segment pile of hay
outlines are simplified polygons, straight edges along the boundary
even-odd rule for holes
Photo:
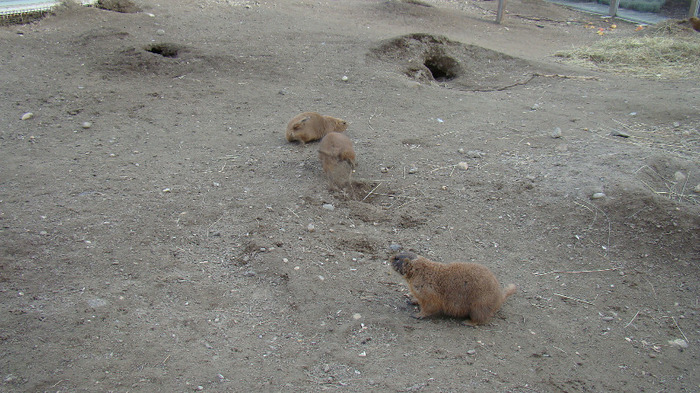
[[[557,52],[556,56],[578,64],[595,67],[611,71],[630,73],[637,75],[670,78],[698,76],[698,64],[700,64],[700,36],[693,31],[693,35],[679,34],[668,34],[670,24],[657,27],[645,35],[633,37],[615,38],[608,38],[592,45],[567,51]]]

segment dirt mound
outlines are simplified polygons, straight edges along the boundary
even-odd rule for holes
[[[370,56],[385,62],[397,65],[401,73],[421,83],[437,83],[444,86],[476,91],[501,90],[528,82],[536,73],[534,67],[527,61],[481,47],[453,41],[441,36],[419,33],[414,33],[385,41],[370,51]]]

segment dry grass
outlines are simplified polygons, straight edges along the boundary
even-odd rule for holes
[[[612,38],[587,46],[568,51],[559,52],[555,55],[577,63],[612,71],[630,73],[642,76],[649,76],[667,78],[687,77],[697,75],[697,66],[700,62],[700,40],[692,37],[675,37],[663,35],[617,38]]]

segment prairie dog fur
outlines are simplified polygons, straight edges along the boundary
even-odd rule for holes
[[[468,324],[474,325],[487,323],[500,308],[504,301],[516,291],[516,286],[512,284],[502,288],[493,273],[486,267],[479,264],[458,262],[454,263],[444,264],[432,261],[411,252],[402,252],[393,256],[389,261],[394,269],[406,279],[412,294],[416,299],[420,307],[420,312],[416,317],[423,318],[437,314],[460,318],[469,318]]]
[[[320,139],[330,132],[342,132],[347,129],[348,123],[344,120],[328,116],[324,116],[314,112],[305,112],[296,116],[289,121],[286,131],[286,138],[288,142],[298,141],[303,144]]]
[[[319,157],[321,161],[323,169],[331,181],[337,185],[341,185],[345,184],[349,181],[352,170],[356,165],[355,161],[356,157],[353,147],[352,141],[346,135],[336,132],[331,132],[322,138],[319,147]]]

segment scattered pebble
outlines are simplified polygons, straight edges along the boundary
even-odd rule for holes
[[[390,250],[394,252],[397,252],[402,249],[402,246],[398,244],[391,244],[389,247]]]
[[[637,114],[637,112],[632,112],[628,114],[631,116],[636,116]]]
[[[681,182],[685,181],[687,177],[686,176],[683,172],[679,171],[678,171],[674,173],[674,178],[677,182]]]
[[[668,342],[670,346],[676,347],[680,349],[684,349],[688,348],[688,344],[685,340],[681,339],[676,339],[674,340],[669,340]]]
[[[325,277],[321,275],[318,275],[318,279],[321,281],[324,281],[325,279]]]
[[[532,104],[531,110],[535,111],[539,109],[540,107],[540,105],[536,103],[533,106]]]
[[[165,188],[161,191],[164,193],[168,193],[171,192],[171,189],[169,188]]]
[[[365,351],[364,351],[357,356],[361,357],[366,357],[367,355]]]
[[[459,162],[457,165],[458,168],[466,171],[467,170],[469,169],[468,163],[466,162]]]
[[[313,223],[309,223],[307,227],[307,230],[310,232],[314,232],[315,230],[315,225]]]
[[[616,136],[624,138],[629,138],[630,136],[630,134],[624,131],[618,130],[613,130],[611,133],[612,136]]]
[[[482,157],[486,154],[482,152],[477,150],[466,151],[466,156],[470,158],[484,158]]]
[[[354,320],[358,320],[362,318],[362,317],[360,313],[354,313],[356,314],[352,314],[354,315],[352,316]]]
[[[694,188],[694,192],[696,193],[700,193],[700,184],[696,185]]]
[[[157,35],[165,35],[165,33],[166,33],[164,29],[158,29],[156,32]]]
[[[464,154],[465,153],[465,149],[463,148],[459,148],[458,151],[460,154]]]
[[[408,170],[409,175],[410,174],[414,174],[418,172],[418,169],[415,167],[413,167]]]
[[[81,124],[81,125],[83,129],[87,129],[91,128],[92,124],[92,122],[88,121],[86,121]]]
[[[600,199],[605,197],[606,195],[605,193],[601,192],[597,192],[593,194],[592,193],[591,199]]]
[[[466,352],[467,354],[472,356],[476,354],[476,350],[472,349],[470,350],[469,350]]]
[[[107,305],[107,301],[103,299],[99,298],[95,298],[93,299],[89,299],[87,302],[90,307],[95,308],[103,307]]]
[[[335,209],[334,205],[330,204],[323,204],[323,206],[322,207],[327,210],[333,211]]]
[[[26,112],[28,113],[24,113],[21,117],[21,120],[28,120],[32,118],[34,116],[32,112]]]
[[[381,173],[386,173],[388,172],[388,168],[384,167],[381,167],[380,170]]]
[[[605,316],[607,317],[602,317],[602,320],[605,321],[613,321],[614,319],[614,318],[610,316]]]
[[[344,82],[349,80],[348,76],[344,76],[346,75],[342,76],[341,80],[344,81]]]
[[[681,125],[681,123],[679,122],[674,122],[673,125],[674,128],[679,128]]]
[[[255,271],[251,270],[243,273],[243,276],[246,277],[252,277],[257,275],[257,273]]]
[[[562,132],[561,128],[557,127],[552,131],[551,136],[551,137],[556,139],[557,138],[561,138],[562,136]]]

